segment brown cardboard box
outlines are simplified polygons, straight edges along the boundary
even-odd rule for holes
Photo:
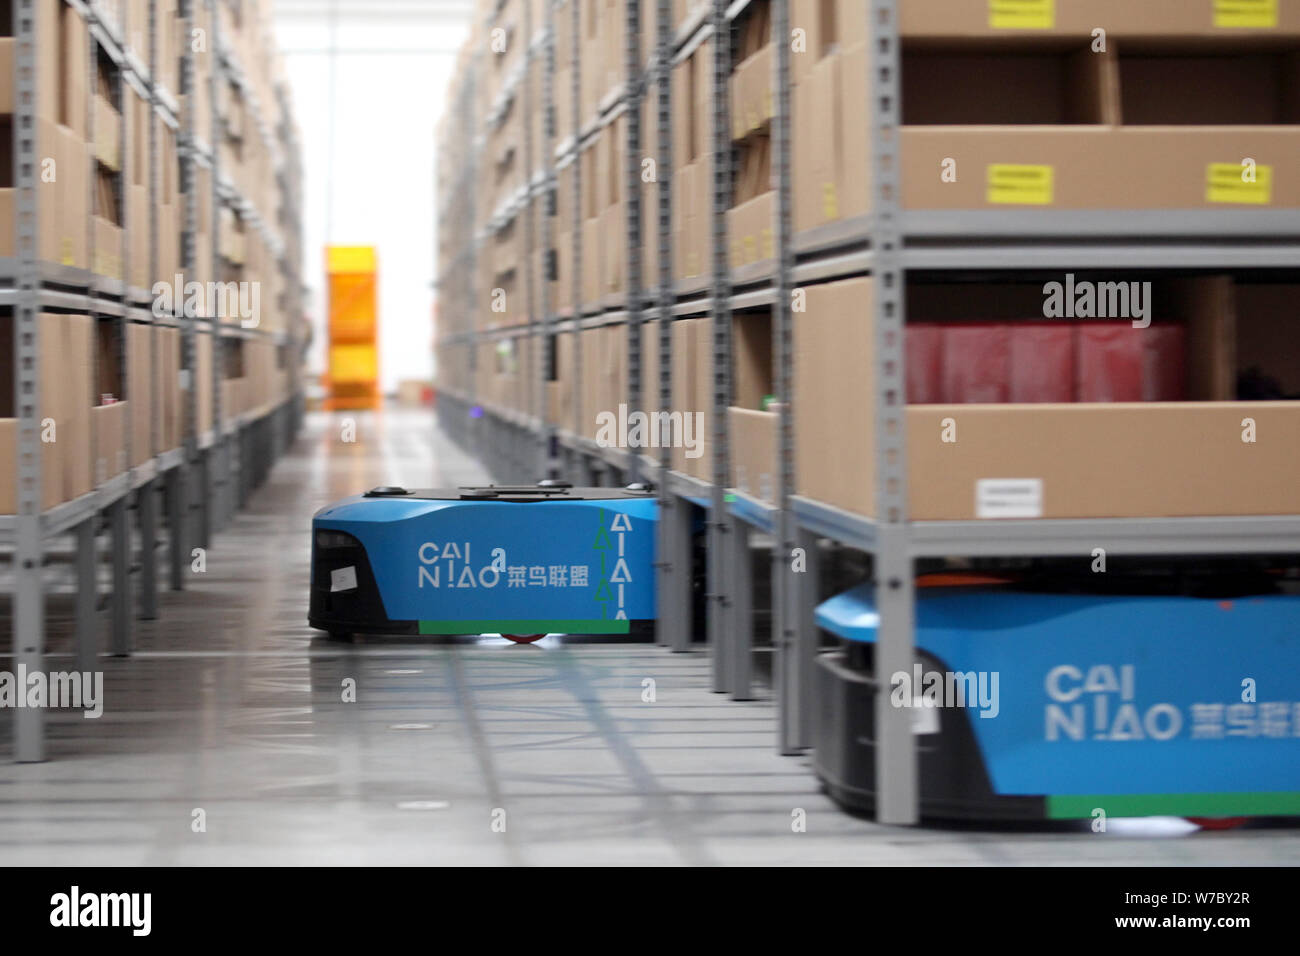
[[[775,255],[774,236],[774,213],[775,191],[769,191],[728,211],[727,215],[729,250],[729,260],[732,268],[773,259]]]
[[[803,31],[797,38],[802,41],[801,49],[795,50],[792,45],[791,64],[792,83],[796,85],[803,81],[815,66],[827,53],[834,40],[834,22],[837,0],[790,0],[790,26],[793,34],[788,42],[794,43],[796,38],[793,31]],[[862,0],[847,0],[859,5]],[[865,9],[861,13],[865,18]]]
[[[583,244],[582,248],[583,264],[582,282],[583,288],[583,307],[591,307],[600,301],[603,291],[605,247],[601,218],[590,218],[583,223]]]
[[[694,378],[694,384],[689,411],[702,413],[703,435],[699,435],[701,455],[695,458],[685,458],[687,473],[701,479],[713,480],[713,465],[710,439],[713,427],[712,414],[714,393],[712,351],[712,319],[694,320],[690,330],[693,355],[691,365]]]
[[[97,95],[93,98],[94,106],[94,132],[93,155],[98,162],[112,170],[117,171],[121,169],[122,153],[122,115],[103,96]]]
[[[178,425],[181,413],[179,395],[177,390],[178,344],[177,329],[154,327],[152,331],[156,360],[153,366],[153,394],[157,403],[157,415],[159,419],[158,444],[154,451],[159,454],[179,445]]]
[[[871,373],[874,351],[871,317],[874,302],[872,282],[868,277],[806,287],[806,312],[794,317],[794,356],[793,411],[796,440],[795,463],[797,494],[857,511],[872,506],[874,461],[872,452],[873,394]]]
[[[675,174],[697,158],[701,147],[694,140],[693,104],[694,100],[692,88],[693,76],[690,58],[674,66],[671,74],[672,92],[672,131],[673,167]]]
[[[672,408],[668,411],[681,413],[684,423],[687,416],[693,416],[697,410],[696,391],[696,326],[705,320],[697,319],[682,319],[673,321],[671,326],[672,348]],[[686,458],[684,447],[674,447],[671,456],[672,468],[680,473],[689,474],[693,459]]]
[[[14,79],[15,75],[14,54],[16,39],[12,36],[0,37],[0,115],[11,115],[14,111]]]
[[[777,417],[775,413],[733,407],[728,409],[732,486],[739,492],[763,501],[773,501],[775,494],[774,470],[776,461]]]
[[[91,409],[91,424],[94,452],[94,476],[99,486],[127,469],[126,434],[130,413],[130,402],[118,402],[113,404],[97,406]]]
[[[87,102],[86,80],[89,74],[89,37],[85,19],[61,0],[38,0],[36,29],[38,46],[36,61],[37,114],[40,119],[71,128],[84,140],[86,132]],[[12,64],[6,76],[13,77]]]
[[[731,78],[732,140],[740,140],[749,135],[766,129],[773,115],[772,87],[774,47],[769,43],[737,66]]]
[[[831,54],[818,62],[795,89],[793,99],[792,137],[793,155],[793,214],[795,232],[804,231],[838,219],[841,215],[838,191],[839,119],[835,106],[839,84],[840,57]],[[912,155],[908,153],[908,169],[912,168]]]
[[[1300,128],[1152,127],[1110,129],[1105,127],[903,127],[901,148],[908,159],[902,171],[903,203],[909,209],[1003,209],[1016,204],[1060,208],[1167,209],[1190,208],[1223,209],[1260,208],[1247,200],[1267,195],[1271,209],[1300,207]],[[1257,186],[1221,194],[1213,190],[1212,163],[1238,167],[1245,155],[1272,169],[1269,186],[1259,174]],[[994,191],[990,167],[1000,163],[1045,167],[1030,189]],[[957,161],[957,182],[942,183],[938,172],[948,156]],[[1125,176],[1113,175],[1122,164]]]
[[[927,37],[961,39],[1013,36],[1088,36],[1095,27],[1103,24],[1111,37],[1292,37],[1300,35],[1300,8],[1285,2],[1257,5],[1261,9],[1273,8],[1277,16],[1272,27],[1234,27],[1230,14],[1244,5],[1222,2],[1187,2],[1183,0],[1145,0],[1137,4],[1127,0],[1056,0],[1039,8],[1053,11],[1050,23],[1035,17],[1012,18],[995,26],[993,10],[1010,11],[1013,5],[957,0],[928,0],[924,3],[903,3],[899,10],[900,33],[907,38]],[[848,5],[861,0],[843,0]]]
[[[626,230],[626,221],[623,204],[618,203],[605,210],[600,217],[600,241],[603,247],[601,297],[624,294],[626,278],[625,264],[627,243]]]
[[[93,319],[82,315],[66,315],[64,319],[65,378],[61,384],[64,420],[61,426],[60,441],[63,445],[64,465],[64,500],[72,500],[92,491],[94,486],[91,435],[91,410],[96,401],[93,391],[93,365],[92,361],[94,334]]]
[[[732,398],[736,406],[751,410],[762,410],[764,398],[774,393],[773,344],[773,327],[771,310],[736,312],[732,320]]]
[[[196,367],[191,379],[195,393],[198,432],[200,437],[213,428],[213,389],[212,338],[211,334],[201,332],[196,335]]]
[[[841,216],[848,218],[866,214],[870,207],[872,164],[869,149],[867,97],[861,91],[865,90],[867,79],[867,49],[864,44],[841,51],[836,103],[839,119],[838,123],[839,145],[837,187]]]
[[[38,153],[41,165],[37,172],[37,230],[38,256],[41,260],[81,268],[86,267],[88,186],[85,178],[88,174],[88,154],[84,143],[74,131],[39,118],[36,122]],[[15,189],[0,187],[0,222],[14,222]],[[13,229],[0,229],[0,258],[15,255]],[[11,161],[11,143],[7,139],[0,147],[0,162]]]
[[[97,275],[119,280],[123,278],[122,264],[123,236],[124,232],[122,228],[99,216],[93,216],[92,221],[93,245],[93,257],[90,269]]]
[[[151,389],[153,378],[152,370],[153,364],[150,326],[131,322],[127,327],[127,394],[132,409],[130,426],[129,463],[133,468],[147,461],[153,455],[152,425],[157,409]]]
[[[38,413],[40,417],[39,431],[42,442],[41,468],[42,508],[48,509],[64,501],[64,471],[69,442],[73,437],[65,410],[67,397],[65,389],[68,366],[66,353],[59,347],[65,335],[66,316],[43,313],[39,317],[40,355],[39,384],[41,397]],[[14,514],[16,509],[17,417],[0,418],[0,514]],[[0,317],[0,389],[4,390],[5,398],[0,400],[0,406],[11,413],[14,390],[13,321],[11,316]],[[47,435],[54,440],[45,441]]]
[[[713,82],[712,41],[706,41],[699,46],[689,59],[692,65],[693,124],[693,139],[699,158],[703,160],[713,155],[712,140]],[[707,163],[702,163],[702,168],[707,168]]]
[[[1189,402],[1098,405],[958,406],[919,406],[907,409],[910,510],[916,520],[974,519],[977,515],[976,483],[982,479],[1034,479],[1041,482],[1041,517],[1074,518],[1296,514],[1300,511],[1300,490],[1294,450],[1300,446],[1300,403],[1209,403]],[[951,418],[956,424],[957,442],[941,442],[942,421]],[[1244,419],[1256,422],[1257,442],[1243,442]]]

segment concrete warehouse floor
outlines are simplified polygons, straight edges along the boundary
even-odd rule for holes
[[[676,655],[648,644],[543,642],[526,648],[488,639],[455,643],[403,639],[342,646],[306,626],[310,515],[327,501],[379,484],[465,484],[486,480],[474,462],[433,431],[427,413],[394,412],[360,417],[356,444],[341,443],[338,419],[313,415],[299,443],[210,549],[206,574],[193,575],[185,593],[163,592],[159,620],[139,623],[135,657],[104,660],[106,709],[99,721],[68,712],[48,715],[49,762],[35,766],[10,763],[11,713],[0,711],[0,862],[7,864],[649,864],[844,863],[867,864],[1195,864],[1293,863],[1300,858],[1300,829],[1267,827],[1199,833],[1180,821],[1112,821],[1108,834],[1059,827],[1031,830],[893,829],[844,814],[819,792],[806,760],[776,756],[772,702],[736,703],[709,691],[707,654]],[[51,600],[51,669],[68,666],[70,598]],[[658,702],[641,703],[641,679],[656,679]],[[342,703],[341,681],[356,678],[358,702]],[[792,833],[793,809],[806,810],[807,831]],[[206,833],[190,827],[196,807],[206,811]],[[505,833],[492,828],[496,808],[505,809]]]

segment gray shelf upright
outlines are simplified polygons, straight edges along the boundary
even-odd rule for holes
[[[556,115],[555,98],[556,49],[555,30],[556,2],[547,0],[545,7],[542,82],[542,100],[543,120],[541,158],[543,163],[542,188],[542,265],[540,281],[541,334],[534,344],[538,378],[536,399],[540,426],[540,475],[549,479],[560,478],[559,454],[556,425],[551,419],[549,404],[549,371],[555,359],[554,351],[557,347],[555,335],[557,319],[552,294],[552,277],[555,266],[554,234],[558,203],[555,150]]]
[[[875,501],[879,517],[874,562],[878,624],[874,668],[877,676],[911,671],[914,654],[914,577],[908,525],[904,359],[903,355],[905,306],[902,249],[900,158],[898,150],[901,116],[901,58],[896,0],[871,0],[869,27],[872,54],[868,87],[873,226],[874,415]],[[876,815],[881,823],[912,824],[918,821],[918,760],[909,710],[892,706],[890,694],[876,695]]]
[[[640,0],[624,0],[624,69],[625,85],[623,101],[626,106],[626,140],[624,154],[626,265],[625,301],[628,366],[627,396],[629,409],[643,409],[642,368],[642,277],[641,108],[644,77],[640,60]],[[640,454],[632,453],[628,458],[626,481],[631,483],[640,481]]]
[[[193,542],[197,540],[206,545],[198,531],[195,512],[202,504],[204,461],[200,443],[198,415],[198,324],[196,318],[185,315],[183,303],[176,303],[176,318],[181,328],[183,389],[190,393],[184,405],[185,417],[183,429],[183,463],[176,471],[173,493],[169,505],[172,533],[170,539],[170,584],[173,591],[183,590]],[[199,212],[199,199],[197,190],[200,149],[196,136],[195,115],[197,68],[192,43],[181,43],[180,88],[185,100],[180,141],[180,183],[183,200],[183,229],[181,235],[181,266],[184,276],[197,275],[197,239]],[[179,0],[179,12],[184,26],[183,37],[191,37],[198,22],[195,15],[199,0]]]
[[[584,420],[583,395],[583,337],[580,332],[583,301],[583,278],[582,149],[581,42],[582,35],[581,4],[578,0],[568,0],[570,8],[572,49],[571,54],[571,104],[573,111],[573,140],[572,243],[572,289],[571,304],[573,336],[572,346],[574,427],[580,431]],[[578,462],[583,474],[575,477],[575,484],[586,485],[593,481],[589,463],[583,458]]]
[[[41,520],[42,496],[40,422],[39,338],[40,276],[38,258],[36,103],[36,0],[15,0],[13,8],[15,48],[14,142],[16,289],[14,308],[14,395],[17,424],[15,550],[13,559],[14,663],[31,671],[44,670],[44,609],[41,574],[43,551]],[[14,756],[19,762],[35,762],[45,759],[43,708],[17,708],[14,718]]]
[[[777,424],[774,511],[769,517],[772,527],[772,639],[775,650],[774,683],[778,709],[778,748],[782,754],[797,754],[811,744],[814,665],[819,634],[811,624],[816,598],[817,568],[809,570],[806,564],[817,561],[818,547],[816,538],[799,534],[789,505],[795,486],[793,407],[799,396],[794,394],[792,297],[794,264],[792,192],[792,117],[790,23],[789,4],[784,0],[774,0],[772,24],[774,50],[772,152],[773,178],[776,191],[774,234],[776,259],[773,281],[773,347]],[[804,570],[795,570],[795,549],[800,547]]]
[[[712,666],[712,685],[714,692],[731,692],[737,685],[737,676],[733,671],[735,630],[732,626],[731,601],[732,572],[738,552],[734,544],[739,529],[726,506],[726,489],[730,479],[727,412],[732,394],[730,363],[731,346],[730,271],[728,256],[726,215],[732,200],[732,156],[729,91],[731,66],[730,24],[726,0],[712,0],[711,16],[712,44],[711,203],[711,296],[710,309],[712,357],[712,448],[713,482],[708,523],[708,637]]]
[[[672,411],[673,391],[672,325],[676,297],[674,275],[672,201],[673,194],[672,83],[674,25],[672,0],[656,0],[656,53],[655,58],[657,155],[656,159],[657,251],[659,259],[657,299],[658,409]],[[657,485],[659,504],[659,545],[657,587],[658,643],[669,645],[674,652],[689,651],[691,643],[692,555],[692,505],[674,492],[671,482],[672,452],[667,436],[661,436]]]

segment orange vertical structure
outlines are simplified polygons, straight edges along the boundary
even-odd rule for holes
[[[328,246],[326,251],[329,292],[329,358],[327,410],[377,408],[380,401],[378,350],[377,259],[374,247],[350,246]]]

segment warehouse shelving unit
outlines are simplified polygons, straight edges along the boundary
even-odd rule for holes
[[[183,589],[193,546],[209,545],[213,519],[226,520],[237,502],[230,492],[238,481],[246,492],[291,440],[302,417],[298,373],[301,301],[298,144],[282,87],[275,132],[257,116],[263,137],[272,138],[283,207],[275,211],[288,242],[275,241],[277,268],[283,274],[284,292],[271,306],[291,318],[285,330],[216,328],[222,323],[186,318],[180,301],[172,314],[155,314],[153,290],[136,285],[129,237],[144,232],[149,281],[160,277],[160,129],[180,135],[178,158],[185,214],[180,232],[181,268],[190,278],[208,273],[195,254],[199,219],[196,167],[214,168],[216,150],[197,136],[192,108],[176,98],[194,90],[196,57],[206,54],[187,41],[201,21],[212,30],[228,0],[181,0],[173,22],[169,0],[111,4],[92,0],[70,0],[44,8],[80,17],[89,39],[87,146],[95,143],[95,89],[100,65],[110,73],[120,156],[113,180],[113,199],[122,216],[122,253],[115,264],[109,249],[97,260],[90,228],[90,271],[42,260],[36,240],[43,225],[36,211],[42,157],[37,139],[37,56],[41,0],[17,0],[13,5],[15,91],[14,116],[15,258],[0,262],[0,304],[14,309],[17,510],[0,518],[0,546],[12,551],[13,642],[16,662],[35,672],[44,667],[47,581],[43,572],[52,539],[71,535],[75,573],[75,639],[78,669],[93,670],[100,650],[98,614],[101,528],[109,530],[109,652],[120,657],[132,653],[132,620],[157,617],[159,530],[166,515],[170,588]],[[190,395],[181,446],[145,456],[132,455],[132,425],[125,425],[121,451],[127,467],[113,475],[94,475],[92,491],[52,507],[43,507],[40,356],[56,345],[39,340],[39,315],[45,309],[81,314],[113,328],[117,367],[126,382],[131,332],[148,329],[149,395],[126,395],[160,410],[158,328],[182,331],[181,391]],[[270,343],[286,351],[290,394],[255,416],[232,416],[208,434],[199,434],[194,400],[198,336],[225,337]],[[43,710],[24,707],[14,712],[14,758],[22,762],[45,760]],[[186,26],[179,62],[180,91],[170,90],[164,81],[162,30]],[[214,175],[213,197],[265,229],[253,204]],[[132,165],[145,171],[146,215],[132,214],[124,193]],[[219,442],[244,448],[244,456],[213,479],[207,449]],[[128,133],[128,95],[141,101],[147,129],[139,142]],[[212,81],[239,73],[233,50],[213,57]],[[148,428],[153,449],[162,448],[159,415],[153,415]],[[221,382],[214,371],[213,401],[220,402]],[[218,142],[215,105],[211,141]],[[134,50],[132,35],[144,43]]]
[[[917,270],[950,275],[983,271],[1118,268],[1300,269],[1300,221],[1292,209],[1170,210],[909,210],[902,205],[900,0],[870,0],[862,9],[871,64],[863,83],[872,211],[795,234],[792,211],[790,2],[771,0],[774,49],[771,133],[774,249],[770,260],[734,266],[727,259],[727,220],[733,174],[730,105],[731,43],[718,42],[754,3],[749,0],[701,2],[676,24],[669,0],[656,0],[654,53],[642,64],[635,32],[644,22],[638,0],[625,0],[624,86],[604,96],[594,123],[581,110],[581,11],[576,1],[545,4],[571,21],[572,134],[555,149],[559,173],[573,166],[572,303],[548,329],[573,336],[574,421],[583,421],[583,373],[590,368],[578,331],[616,322],[629,326],[627,401],[642,408],[640,224],[633,226],[640,171],[640,90],[657,86],[658,281],[653,300],[658,333],[658,408],[673,407],[672,322],[687,316],[711,318],[712,480],[675,472],[665,448],[653,459],[593,442],[562,427],[550,428],[545,390],[529,390],[530,408],[509,408],[484,401],[472,369],[467,388],[440,386],[439,415],[446,431],[467,442],[503,480],[531,480],[537,467],[518,451],[546,435],[558,439],[562,473],[576,482],[616,483],[655,473],[661,503],[659,577],[659,638],[680,652],[690,647],[691,527],[696,508],[708,515],[708,638],[714,689],[741,699],[752,695],[754,592],[749,540],[756,534],[771,542],[774,675],[781,753],[800,753],[812,744],[814,660],[821,642],[812,611],[822,596],[819,543],[823,538],[871,556],[880,618],[875,668],[882,673],[910,670],[914,656],[915,562],[921,558],[1088,556],[1097,546],[1114,555],[1300,554],[1300,516],[962,520],[914,520],[909,515],[904,334],[906,277]],[[872,277],[872,419],[875,519],[796,494],[792,291],[821,281],[866,275]],[[710,266],[705,276],[677,280],[673,272],[671,68],[712,39]],[[770,306],[777,438],[773,493],[762,500],[730,486],[731,311]],[[627,299],[583,296],[582,145],[626,114]],[[917,753],[908,713],[877,694],[877,814],[883,822],[906,824],[918,819]],[[516,326],[483,332],[473,322],[480,305],[470,296],[460,301],[466,324],[439,341],[477,356],[479,344],[527,332]],[[554,58],[547,58],[544,110],[552,111]],[[506,2],[486,8],[484,34],[500,21]],[[444,300],[460,264],[444,257]],[[490,242],[502,219],[474,235],[474,249]],[[478,129],[475,115],[461,111],[459,136]]]

